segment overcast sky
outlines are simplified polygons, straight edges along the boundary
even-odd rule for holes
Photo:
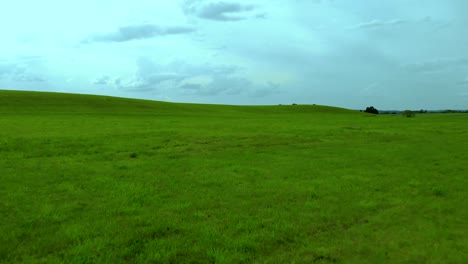
[[[0,89],[50,91],[98,94],[180,102],[235,104],[320,104],[359,109],[372,105],[379,109],[468,109],[468,9],[468,0],[248,0],[238,1],[184,0],[180,1],[134,0],[130,1],[92,0],[69,1],[57,0],[4,0],[1,7],[0,26]]]

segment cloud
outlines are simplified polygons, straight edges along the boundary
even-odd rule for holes
[[[279,93],[283,93],[284,91],[280,89],[280,85],[277,83],[269,82],[269,83],[261,85],[257,85],[257,87],[252,87],[252,89],[249,93],[249,96],[254,97],[265,97],[270,95]]]
[[[368,85],[360,91],[360,94],[365,97],[377,97],[382,95],[382,86],[381,84],[377,82],[374,82]]]
[[[102,85],[114,86],[121,90],[128,91],[148,91],[157,92],[164,88],[173,87],[178,87],[185,79],[205,73],[206,74],[211,72],[208,66],[202,67],[197,67],[179,62],[175,61],[166,65],[155,64],[152,60],[145,58],[140,58],[137,62],[137,70],[134,77],[125,79],[120,77],[112,78],[106,75],[99,77],[93,81],[93,84]]]
[[[20,74],[13,77],[13,80],[19,82],[42,82],[46,81],[44,79],[40,77],[35,75],[24,74]]]
[[[184,94],[189,95],[214,96],[222,94],[231,95],[238,95],[252,86],[251,82],[244,78],[233,76],[220,76],[212,76],[210,81],[204,84],[198,83],[193,83],[189,82],[184,84],[180,86]]]
[[[443,29],[452,26],[452,23],[448,21],[440,20],[435,19],[430,16],[427,16],[422,19],[416,22],[423,24],[429,25],[436,29]]]
[[[388,26],[393,26],[408,23],[408,21],[407,20],[399,19],[393,19],[391,20],[386,20],[388,21],[382,20],[373,20],[368,22],[360,23],[350,27],[350,29],[359,29],[374,28]]]
[[[271,82],[264,84],[255,83],[245,77],[239,76],[214,76],[211,80],[205,83],[194,83],[188,82],[179,87],[185,95],[213,96],[224,95],[242,95],[259,98],[282,92],[279,84]]]
[[[187,0],[182,3],[182,8],[184,13],[188,16],[195,16],[199,18],[210,20],[219,21],[236,21],[248,19],[247,13],[256,9],[253,5],[246,5],[233,2],[209,2],[201,0]],[[264,18],[265,14],[264,13],[253,16],[259,18]]]
[[[416,19],[412,20],[402,19],[381,20],[375,19],[370,21],[357,24],[350,27],[347,29],[371,29],[375,28],[394,27],[400,25],[411,25],[416,26],[420,29],[425,26],[437,30],[447,28],[452,25],[449,21],[439,20],[435,19],[430,16],[427,16],[421,19]]]
[[[466,78],[458,83],[460,86],[468,86],[468,77],[466,77]],[[468,95],[468,92],[467,93]]]
[[[177,60],[171,62],[166,64],[157,64],[149,58],[142,58],[137,61],[137,69],[135,76],[126,79],[119,77],[112,78],[107,75],[102,75],[91,82],[96,85],[104,85],[111,86],[123,91],[132,91],[162,93],[168,90],[186,95],[210,96],[223,95],[238,95],[242,94],[252,97],[262,97],[279,92],[279,85],[273,83],[261,84],[255,83],[242,75],[242,69],[238,67],[230,65],[196,64],[192,64]]]
[[[403,65],[403,67],[410,71],[418,73],[436,73],[446,71],[458,67],[463,67],[468,66],[468,57],[460,57],[458,58],[443,58],[407,64]]]
[[[0,64],[0,79],[11,74],[15,69],[15,65],[14,65],[3,63],[4,64]]]
[[[160,92],[156,83],[152,83],[142,78],[138,78],[132,79],[128,81],[123,81],[122,79],[118,78],[115,83],[117,87],[118,88],[125,91],[129,91],[148,92]]]
[[[115,78],[114,85],[121,90],[130,91],[155,92],[159,92],[165,88],[176,87],[180,84],[181,81],[185,79],[185,77],[180,75],[174,74],[158,74],[157,73],[150,75],[142,75],[140,74],[133,78],[129,80],[124,80],[121,78]]]
[[[95,79],[92,83],[92,84],[97,85],[107,85],[111,84],[111,79],[110,77],[106,75],[103,75]]]
[[[35,60],[31,60],[25,57],[26,58],[19,58],[12,62],[6,61],[0,61],[0,79],[9,79],[16,82],[44,82],[45,80],[34,73],[31,73],[29,69],[37,63]]]
[[[242,68],[235,66],[231,65],[217,64],[217,65],[205,63],[206,64],[192,64],[179,60],[173,60],[173,61],[164,66],[159,66],[163,68],[170,69],[173,71],[181,73],[185,75],[191,76],[214,75],[230,75],[239,72]]]
[[[165,65],[155,64],[152,60],[145,58],[140,58],[137,62],[137,71],[135,77],[127,81],[120,79],[115,80],[115,85],[119,88],[124,90],[143,91],[158,91],[166,87],[177,87],[184,80],[196,74],[191,72],[190,66],[185,66],[180,63],[174,62],[171,64]]]
[[[187,34],[195,31],[194,27],[182,26],[160,26],[152,24],[142,24],[140,25],[134,25],[119,27],[117,31],[112,33],[92,35],[83,41],[84,43],[101,42],[125,42],[135,40],[139,40],[171,35]]]

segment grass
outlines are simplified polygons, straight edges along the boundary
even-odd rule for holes
[[[239,106],[179,104],[85,95],[7,91],[0,92],[0,263],[405,263],[466,263],[468,243],[467,229],[468,115],[458,114],[419,115],[411,119],[393,115],[372,115],[338,108],[321,106]]]

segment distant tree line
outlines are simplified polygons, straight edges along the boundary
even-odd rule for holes
[[[439,112],[441,113],[468,113],[468,110],[443,110],[441,111]]]
[[[404,110],[407,111],[411,111],[414,113],[422,114],[441,113],[468,113],[468,110]],[[378,112],[381,114],[403,114],[404,111],[396,110],[382,110]]]
[[[420,114],[435,113],[468,113],[468,110],[426,110],[422,109],[414,111],[412,110],[406,110],[402,111],[396,110],[385,110],[381,111],[377,110],[374,106],[369,106],[371,107],[366,107],[365,111],[361,110],[359,111],[374,114],[381,114],[379,113],[386,114],[400,114],[405,117],[413,117],[417,114],[416,113]]]

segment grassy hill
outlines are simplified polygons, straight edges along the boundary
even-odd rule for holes
[[[283,106],[241,106],[182,104],[88,95],[9,91],[0,91],[0,253],[0,263],[340,263],[463,263],[468,257],[466,250],[468,245],[466,204],[468,145],[468,115],[446,114],[419,115],[412,119],[394,115],[376,116],[340,108],[311,105]]]
[[[287,113],[308,113],[312,112],[331,113],[350,113],[354,111],[336,107],[311,105],[266,106],[246,106],[224,105],[191,104],[185,103],[175,103],[104,96],[45,92],[15,91],[5,90],[0,90],[0,111],[7,112],[13,110],[23,112],[37,111],[42,112],[63,112],[92,113],[96,112],[103,113],[134,114],[166,114],[175,115],[182,114],[184,115],[201,113],[206,114],[217,112],[217,115],[224,115],[244,113],[267,114],[278,114],[282,112]]]

